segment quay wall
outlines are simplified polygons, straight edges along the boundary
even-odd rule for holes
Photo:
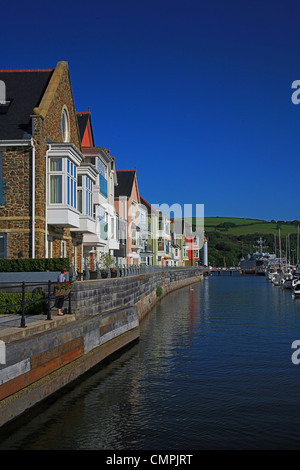
[[[123,277],[76,282],[73,289],[71,300],[72,313],[75,313],[76,318],[98,314],[116,308],[137,305],[140,320],[149,311],[157,300],[156,295],[157,286],[162,288],[162,296],[173,290],[203,279],[203,267],[185,267],[183,268],[172,268],[160,269],[153,272]]]
[[[72,292],[72,313],[61,317],[54,315],[51,320],[42,319],[30,323],[24,328],[17,327],[6,329],[0,332],[0,427],[19,416],[54,393],[59,391],[108,357],[140,338],[139,326],[141,321],[158,300],[172,291],[203,279],[202,269],[189,267],[160,271],[121,278],[95,280],[76,282]],[[156,291],[157,287],[162,287],[162,295],[158,297]]]

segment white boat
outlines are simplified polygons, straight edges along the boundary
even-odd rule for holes
[[[295,278],[293,279],[292,280],[292,288],[293,290],[296,286],[296,285],[300,284],[300,280],[299,278]]]
[[[293,293],[294,297],[299,298],[300,296],[300,283],[297,283],[293,289]]]
[[[286,289],[290,289],[292,288],[292,284],[293,276],[292,272],[287,272],[283,274],[282,282],[281,283],[282,287]]]
[[[272,282],[275,286],[279,286],[281,285],[281,281],[282,277],[280,273],[276,273],[272,278],[271,280]]]
[[[272,280],[272,278],[273,278],[276,273],[277,275],[277,268],[273,267],[269,267],[268,272],[268,280]]]

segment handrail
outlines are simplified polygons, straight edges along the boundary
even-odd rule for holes
[[[14,304],[0,304],[0,310],[9,307],[21,307],[21,319],[20,328],[26,328],[25,313],[25,309],[26,305],[42,302],[47,304],[46,314],[47,314],[46,320],[52,320],[51,313],[51,301],[55,299],[54,288],[57,282],[50,281],[38,283],[34,282],[9,283],[1,282],[0,285],[0,291],[10,289],[14,292],[21,293],[21,302]],[[145,273],[154,273],[160,271],[171,271],[175,269],[199,269],[203,268],[199,266],[152,266],[148,265],[134,266],[125,266],[119,267],[122,271],[121,277],[125,277]],[[40,287],[45,295],[42,299],[25,300],[26,289],[31,287],[34,287],[33,291]],[[68,313],[72,314],[71,303],[71,291],[64,297],[68,298]]]
[[[10,307],[21,307],[21,317],[20,328],[26,328],[25,313],[25,309],[26,305],[42,302],[46,303],[47,307],[46,312],[47,315],[46,320],[52,320],[51,313],[51,300],[55,299],[54,290],[54,286],[58,283],[49,280],[48,282],[37,283],[35,282],[7,283],[0,283],[0,291],[3,290],[7,291],[10,290],[16,293],[21,293],[21,301],[17,303],[13,304],[6,304],[0,305],[0,314],[2,309]],[[40,288],[44,292],[45,296],[39,299],[35,299],[25,300],[26,289],[31,287],[35,288],[31,291],[32,295],[34,291]],[[71,315],[71,290],[65,297],[69,299],[68,312]]]

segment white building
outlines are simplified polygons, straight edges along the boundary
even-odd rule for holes
[[[115,251],[119,249],[119,243],[118,234],[119,224],[118,215],[114,207],[114,200],[115,186],[117,186],[117,176],[115,160],[110,154],[109,150],[102,147],[95,147],[94,142],[90,113],[79,113],[77,114],[82,143],[82,152],[84,159],[84,166],[89,165],[94,169],[96,176],[92,186],[89,187],[90,193],[90,202],[92,209],[93,219],[95,224],[94,229],[84,233],[83,240],[83,256],[84,260],[91,269],[95,269],[95,262],[102,264],[103,259],[103,255],[110,255],[110,259],[116,263]],[[84,180],[82,184],[83,195],[87,193]],[[87,205],[87,200],[83,198],[82,203]]]

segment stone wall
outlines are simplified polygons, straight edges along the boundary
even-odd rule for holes
[[[151,273],[120,278],[78,282],[75,284],[72,303],[75,314],[41,320],[28,324],[26,328],[9,328],[0,332],[0,426],[10,421],[73,381],[109,356],[140,338],[140,321],[159,299],[173,290],[202,280],[202,268],[188,267],[181,268],[161,269]],[[162,286],[162,296],[157,297],[156,290],[158,286]]]
[[[71,299],[72,312],[78,317],[94,315],[116,308],[133,305],[137,305],[139,309],[139,317],[142,318],[157,300],[156,293],[157,286],[162,286],[162,295],[164,295],[172,290],[179,288],[191,283],[191,278],[196,282],[201,280],[203,272],[202,267],[185,267],[183,268],[161,268],[153,272],[125,277],[85,281],[76,282],[73,289]]]
[[[18,328],[0,332],[0,426],[10,421],[28,409],[74,380],[86,372],[107,357],[139,338],[139,323],[137,309],[135,306],[121,309],[101,315],[76,320],[72,314],[50,320],[41,320],[22,329]]]
[[[32,192],[30,174],[32,166],[30,149],[7,147],[3,153],[3,165],[2,170],[5,193],[3,204],[1,207],[0,228],[0,232],[7,233],[7,245],[8,257],[17,257],[20,250],[23,250],[25,258],[30,256],[31,244],[30,234],[31,230],[31,196]]]

